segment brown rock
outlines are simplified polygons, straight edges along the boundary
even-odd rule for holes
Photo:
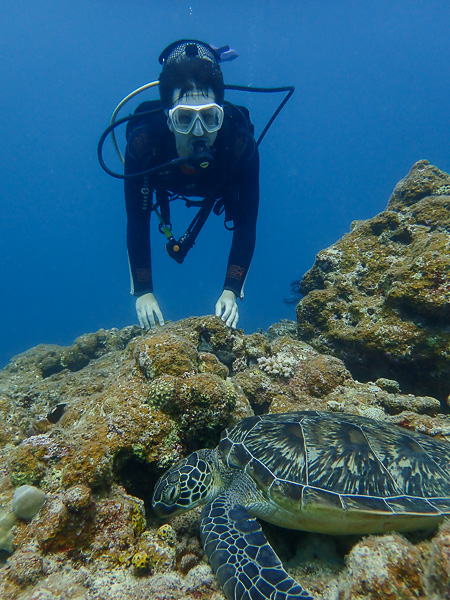
[[[300,336],[320,351],[332,354],[342,359],[354,377],[363,380],[387,378],[399,381],[404,391],[438,398],[442,403],[450,391],[450,254],[450,176],[425,161],[420,161],[396,187],[386,210],[369,220],[356,223],[351,231],[331,247],[319,253],[312,268],[301,281],[300,289],[305,296],[296,307]]]
[[[348,556],[348,565],[349,577],[347,582],[341,586],[339,600],[409,600],[426,599],[425,580],[423,572],[424,566],[419,551],[402,537],[398,535],[387,535],[380,537],[369,537],[356,544]]]

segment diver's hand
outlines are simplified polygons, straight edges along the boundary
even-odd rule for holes
[[[140,325],[145,329],[155,328],[157,323],[160,325],[164,325],[164,319],[157,301],[152,293],[147,293],[137,299],[136,304],[136,309]]]
[[[222,321],[226,322],[226,325],[235,329],[239,318],[238,308],[236,300],[236,296],[233,292],[228,290],[224,290],[222,294],[218,300],[215,306],[215,315],[221,317]]]

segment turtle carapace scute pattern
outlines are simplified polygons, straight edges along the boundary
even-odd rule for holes
[[[204,504],[200,522],[202,544],[227,598],[231,600],[291,600],[312,598],[284,569],[276,554],[267,541],[256,518],[287,528],[330,534],[364,534],[432,528],[450,514],[450,444],[386,423],[355,415],[314,411],[303,411],[250,417],[223,432],[219,445],[215,450],[199,450],[175,465],[157,482],[153,498],[153,507],[159,516],[168,516]]]

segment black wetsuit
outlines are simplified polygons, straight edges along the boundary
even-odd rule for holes
[[[233,220],[233,237],[223,289],[233,291],[238,298],[241,293],[254,251],[256,236],[256,225],[259,201],[259,155],[246,108],[224,103],[224,122],[211,149],[214,157],[214,165],[205,170],[195,170],[188,166],[178,167],[163,175],[142,175],[125,180],[125,195],[127,215],[127,243],[133,295],[139,296],[153,291],[150,244],[150,218],[154,192],[164,194],[164,190],[188,197],[223,198],[227,220]],[[174,136],[167,126],[167,118],[162,110],[154,114],[131,120],[127,129],[127,144],[125,158],[125,174],[131,174],[143,171],[178,158]],[[135,113],[155,109],[155,102],[141,104]]]

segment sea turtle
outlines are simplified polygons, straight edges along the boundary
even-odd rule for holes
[[[434,527],[446,516],[450,516],[450,444],[386,423],[354,415],[313,411],[252,416],[223,432],[218,448],[198,450],[169,469],[157,482],[153,497],[153,507],[158,515],[165,516],[188,510],[200,504],[206,504],[201,513],[201,538],[203,546],[228,600],[277,600],[312,599],[310,595],[286,573],[279,559],[267,541],[255,517],[286,528],[333,534],[378,533],[393,530],[402,531]]]

